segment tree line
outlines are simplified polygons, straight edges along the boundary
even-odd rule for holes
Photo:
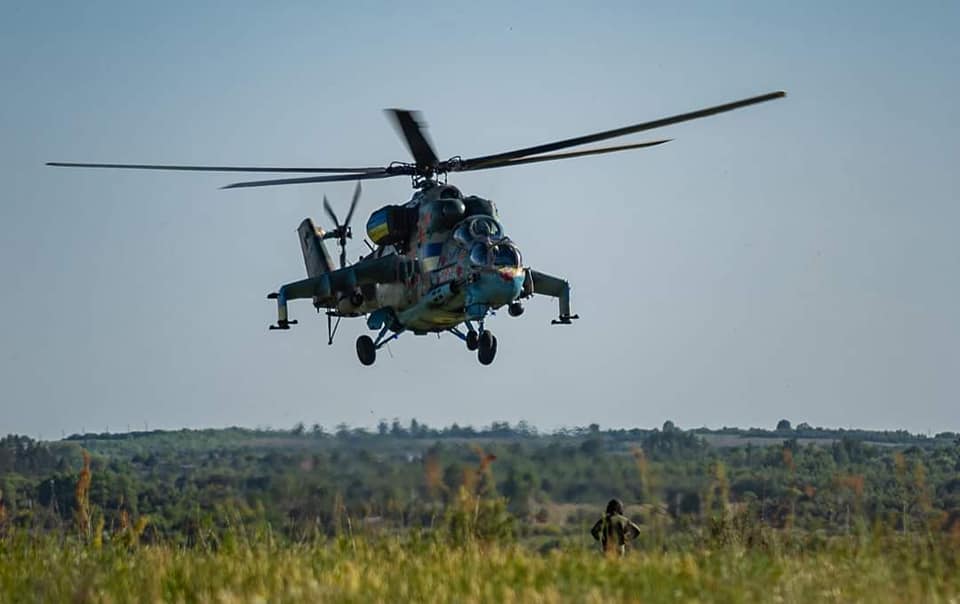
[[[60,441],[42,442],[14,435],[0,439],[0,526],[52,530],[74,527],[83,516],[86,531],[122,535],[141,519],[144,538],[191,540],[235,526],[267,525],[292,539],[309,531],[336,534],[345,521],[386,530],[428,529],[470,501],[480,518],[481,501],[490,526],[522,536],[562,536],[581,532],[609,497],[620,497],[641,522],[665,531],[704,530],[718,519],[744,518],[775,530],[842,533],[857,525],[883,526],[895,531],[960,532],[960,439],[950,432],[932,437],[884,432],[779,427],[773,430],[682,430],[669,421],[655,429],[601,429],[596,425],[543,433],[528,424],[495,423],[479,429],[454,425],[437,429],[415,420],[404,423],[381,421],[374,431],[340,424],[331,430],[299,424],[287,430],[237,428],[74,435]],[[714,446],[710,434],[743,437],[744,442]]]

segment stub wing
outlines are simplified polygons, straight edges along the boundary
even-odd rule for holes
[[[339,297],[352,295],[360,286],[402,282],[409,280],[416,271],[416,262],[409,258],[394,254],[381,257],[366,259],[345,268],[283,285],[277,292],[271,294],[267,297],[278,301],[278,324],[274,328],[285,329],[296,322],[288,320],[286,306],[287,300],[300,299],[315,299],[321,306],[333,306]]]
[[[558,298],[559,304],[559,318],[551,322],[554,324],[570,324],[573,319],[579,319],[578,315],[571,314],[570,305],[570,286],[566,280],[528,268],[525,270],[524,295],[540,294]]]

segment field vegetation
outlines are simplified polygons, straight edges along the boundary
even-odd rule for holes
[[[0,602],[205,601],[239,602],[316,601],[960,601],[960,441],[954,433],[925,437],[896,432],[831,431],[780,424],[776,430],[681,430],[668,421],[661,429],[601,431],[597,426],[548,434],[500,422],[482,430],[382,423],[376,433],[340,426],[331,434],[319,426],[284,431],[235,429],[75,436],[52,443],[16,436],[0,439]],[[621,497],[643,532],[623,559],[601,556],[587,532],[611,496]]]

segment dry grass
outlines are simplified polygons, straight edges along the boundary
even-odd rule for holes
[[[683,551],[634,551],[623,559],[603,559],[595,552],[570,547],[542,555],[517,546],[479,546],[454,547],[417,539],[375,538],[279,545],[267,540],[253,544],[235,541],[215,551],[158,546],[89,546],[76,541],[18,536],[0,543],[0,602],[386,602],[403,601],[436,602],[683,601],[752,602],[908,602],[960,600],[960,574],[955,556],[947,545],[887,538],[872,543],[856,536],[830,542],[810,551],[793,551],[788,547],[701,547]]]

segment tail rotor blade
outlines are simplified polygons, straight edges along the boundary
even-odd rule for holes
[[[357,181],[352,200],[344,224],[345,226],[349,227],[355,210],[357,206],[361,193],[362,188],[360,181]]]
[[[332,221],[333,221],[335,228],[339,228],[341,226],[339,221],[330,204],[325,194],[323,200],[323,206],[325,211]]]

